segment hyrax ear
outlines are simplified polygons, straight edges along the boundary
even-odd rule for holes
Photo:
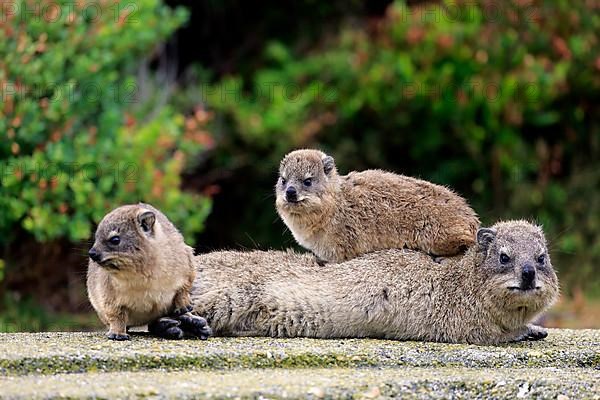
[[[143,211],[138,214],[137,218],[140,225],[143,231],[149,233],[153,231],[153,229],[155,222],[156,218],[155,214],[151,211]]]
[[[324,171],[325,175],[329,175],[335,168],[335,162],[332,156],[326,156],[322,159]]]
[[[490,244],[495,238],[497,233],[495,229],[491,228],[480,228],[477,232],[477,241],[479,245],[480,246],[485,249],[487,249]]]

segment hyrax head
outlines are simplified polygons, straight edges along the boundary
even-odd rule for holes
[[[555,301],[558,295],[558,280],[551,263],[544,234],[541,228],[525,221],[508,221],[498,223],[490,228],[481,228],[477,233],[477,245],[484,256],[482,264],[477,267],[486,279],[484,283],[488,298],[500,312],[516,311],[525,318],[541,312]]]
[[[293,213],[320,207],[323,196],[331,190],[328,186],[330,179],[337,174],[333,158],[318,150],[304,149],[306,150],[297,150],[287,154],[280,164],[278,180],[276,186],[276,204],[279,208]]]
[[[121,206],[108,213],[101,221],[96,230],[94,244],[88,253],[91,260],[107,270],[115,271],[126,270],[140,270],[148,262],[147,257],[152,254],[153,247],[151,241],[155,237],[156,229],[157,210],[144,204]]]

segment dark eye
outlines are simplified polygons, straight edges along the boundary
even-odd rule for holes
[[[304,186],[310,187],[312,184],[312,178],[308,178],[303,181]]]
[[[545,261],[545,255],[543,254],[538,257],[537,261],[539,264],[543,264]]]
[[[281,182],[284,186],[287,182],[287,180],[285,178],[281,177]]]
[[[117,235],[118,236],[114,236],[109,239],[110,244],[115,245],[119,245],[121,240],[119,236]]]
[[[503,252],[500,256],[500,263],[502,264],[506,264],[510,261],[510,257],[504,253]]]

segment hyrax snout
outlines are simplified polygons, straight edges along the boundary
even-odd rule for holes
[[[459,254],[474,243],[479,221],[477,216],[462,197],[442,186],[416,179],[379,170],[369,170],[341,176],[337,173],[334,159],[321,151],[313,150],[296,150],[285,156],[280,165],[279,176],[275,189],[277,211],[299,244],[316,254],[322,261],[337,262],[348,260],[368,252],[391,248],[408,248],[421,250],[437,256],[450,256]]]

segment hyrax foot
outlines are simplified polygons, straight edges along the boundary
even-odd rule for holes
[[[212,333],[211,329],[207,323],[206,319],[202,318],[189,312],[178,317],[178,319],[181,323],[181,327],[185,333],[189,334],[193,336],[197,337],[202,340],[206,340]]]
[[[321,266],[325,266],[327,263],[327,261],[323,259],[316,255],[315,254],[315,259],[318,265]]]
[[[183,330],[178,326],[181,324],[180,321],[167,317],[163,317],[151,322],[148,326],[149,332],[156,336],[161,337],[167,339],[171,339],[175,340],[183,338],[184,334]]]
[[[443,256],[431,255],[432,258],[434,262],[435,262],[442,265],[446,265],[450,264],[452,260],[455,260],[460,258],[462,256]]]
[[[540,340],[545,338],[549,335],[548,334],[547,330],[542,327],[535,325],[531,324],[527,326],[528,329],[525,335],[526,339],[524,340],[529,340],[533,341]]]
[[[111,332],[109,331],[106,336],[107,336],[108,339],[119,341],[130,340],[130,335],[129,335],[126,333],[119,333]]]
[[[525,333],[518,337],[515,341],[535,341],[545,339],[548,335],[547,330],[541,327],[536,325],[531,324],[527,325]]]
[[[439,256],[431,255],[433,256],[431,256],[434,262],[439,264],[443,264],[447,261],[447,257]]]
[[[193,309],[192,305],[188,305],[183,307],[182,307],[175,310],[173,312],[171,315],[174,317],[178,317],[182,315],[192,311]]]

